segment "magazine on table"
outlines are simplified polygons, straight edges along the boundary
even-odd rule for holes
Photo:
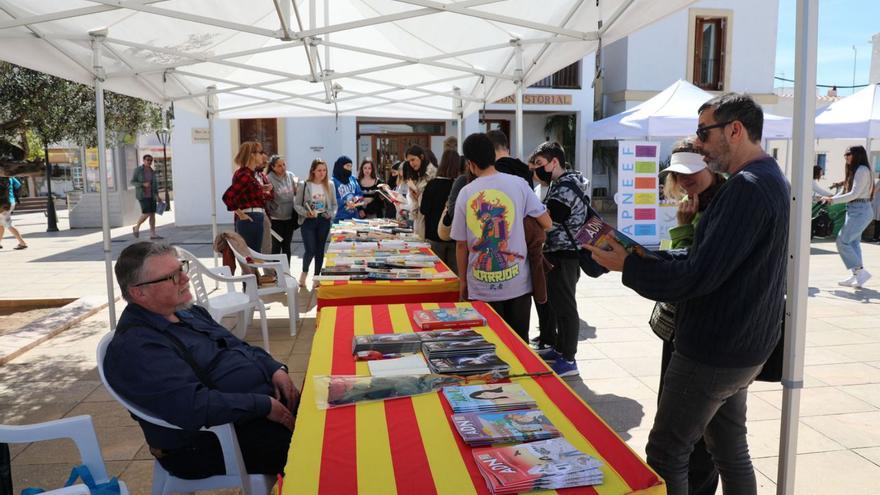
[[[454,413],[485,412],[502,411],[537,408],[534,399],[517,383],[499,383],[497,384],[489,384],[445,387],[442,392],[449,403]]]
[[[377,377],[384,376],[407,375],[420,375],[431,374],[424,359],[421,354],[412,354],[406,356],[392,359],[374,360],[368,362],[368,366],[371,376]]]
[[[475,340],[484,340],[484,337],[479,333],[471,329],[446,329],[444,330],[437,330],[417,332],[416,334],[423,342],[444,341]]]
[[[604,221],[601,216],[594,214],[588,218],[584,224],[574,234],[574,241],[580,246],[591,245],[606,250],[610,250],[609,239],[614,239],[619,243],[623,245],[627,252],[637,254],[642,257],[647,258],[657,258],[657,256],[650,251]]]
[[[359,335],[354,336],[352,340],[352,354],[356,356],[358,352],[365,351],[377,351],[384,354],[393,353],[415,353],[420,351],[422,341],[416,333],[381,333],[383,334]]]
[[[441,358],[433,358],[428,360],[429,367],[434,373],[443,374],[465,375],[480,374],[491,372],[499,373],[504,377],[509,370],[509,365],[498,357],[493,351],[479,354],[470,354],[450,356]]]
[[[422,345],[422,351],[427,359],[438,358],[468,354],[478,354],[488,352],[495,353],[495,345],[483,339],[479,339],[461,340],[439,341],[424,342]]]
[[[476,448],[471,452],[485,481],[492,494],[507,494],[525,492],[536,490],[559,489],[578,486],[596,485],[603,483],[602,462],[578,450],[562,437],[508,446]]]
[[[548,418],[539,410],[520,410],[503,412],[455,414],[451,416],[453,424],[465,443],[471,446],[481,446],[502,443],[522,442],[540,440],[558,437],[560,433]]]
[[[485,326],[486,322],[485,318],[474,308],[439,308],[441,309],[423,310],[417,310],[413,312],[413,321],[422,329],[465,328]]]

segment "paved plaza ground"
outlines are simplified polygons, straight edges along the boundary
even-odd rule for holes
[[[840,288],[836,284],[845,274],[833,242],[819,241],[812,244],[806,350],[805,388],[802,396],[796,494],[877,494],[880,477],[880,295],[880,286],[880,246],[863,244],[867,269],[878,275],[863,289]],[[108,313],[105,309],[0,367],[0,424],[32,423],[84,414],[92,415],[109,471],[126,481],[134,494],[148,494],[153,463],[138,425],[102,388],[96,371],[95,350],[98,341],[109,328]],[[646,323],[653,304],[621,285],[619,273],[596,279],[581,278],[577,292],[582,322],[578,357],[581,376],[567,382],[633,449],[642,456],[655,411],[661,345]],[[31,248],[13,252],[13,241],[8,237],[0,254],[3,277],[0,299],[105,296],[106,290],[100,230],[67,230],[66,212],[60,212],[60,233],[46,233],[43,214],[16,215],[15,219]],[[750,389],[748,421],[750,447],[762,493],[775,493],[782,393],[779,384],[756,383]],[[71,442],[58,441],[12,446],[12,468],[16,493],[26,486],[60,486],[79,457]],[[314,333],[315,311],[313,293],[302,291],[299,298],[303,316],[295,339],[287,333],[287,311],[279,301],[270,305],[271,354],[289,365],[296,385],[302,385]],[[159,234],[205,259],[210,259],[210,228],[175,228],[168,213],[160,221]],[[112,230],[114,258],[132,239],[130,227]],[[248,334],[248,341],[259,342],[256,324]],[[294,273],[299,271],[299,258],[292,262]],[[303,250],[298,243],[295,255]]]

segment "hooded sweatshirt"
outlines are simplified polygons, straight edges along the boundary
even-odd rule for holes
[[[335,221],[344,220],[358,217],[357,207],[350,209],[346,208],[346,203],[360,201],[363,195],[360,185],[357,180],[352,174],[351,171],[344,168],[346,164],[353,163],[349,157],[345,156],[340,156],[334,164],[332,181],[335,189],[338,208],[336,212]]]

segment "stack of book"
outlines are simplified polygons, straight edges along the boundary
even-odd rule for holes
[[[479,448],[472,451],[475,461],[492,494],[509,494],[540,490],[562,489],[571,487],[595,485],[603,483],[602,462],[578,450],[562,437],[552,439],[508,446]]]
[[[357,356],[361,353],[368,353],[372,351],[385,355],[397,355],[405,353],[416,353],[420,351],[422,342],[418,334],[412,333],[383,333],[385,334],[361,335],[354,336],[352,340],[352,354]]]
[[[426,358],[430,359],[439,358],[444,358],[469,354],[474,354],[495,353],[495,345],[482,338],[477,339],[463,340],[451,340],[427,341],[422,344],[422,352]]]
[[[483,413],[475,413],[455,414],[451,417],[453,424],[465,443],[470,446],[483,446],[502,443],[511,443],[543,440],[560,436],[559,432],[546,416],[539,410],[516,410],[518,411]]]
[[[485,326],[486,322],[485,318],[474,308],[440,308],[442,309],[424,310],[417,310],[413,312],[413,321],[423,330],[451,328],[465,328]]]
[[[502,383],[498,384],[491,384],[445,387],[443,393],[454,413],[458,414],[475,412],[477,413],[506,411],[528,409],[536,409],[536,404],[534,400],[520,385],[513,383]]]
[[[479,333],[471,329],[440,329],[442,330],[437,330],[418,332],[416,334],[422,342],[449,341],[478,340],[484,340],[483,336]]]
[[[506,377],[509,370],[509,365],[498,357],[493,351],[480,354],[472,354],[458,355],[441,358],[429,359],[428,366],[432,372],[438,374],[468,375],[492,373]]]

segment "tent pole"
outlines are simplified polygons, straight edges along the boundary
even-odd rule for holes
[[[114,284],[112,269],[111,235],[109,217],[109,196],[107,174],[103,83],[105,74],[102,62],[102,43],[108,34],[106,28],[88,33],[92,39],[91,43],[92,47],[96,109],[96,123],[98,156],[103,247],[105,266],[109,316],[111,331],[116,329],[116,318]]]
[[[463,126],[464,123],[463,118],[461,91],[459,87],[454,87],[453,92],[455,96],[454,101],[454,108],[457,124],[456,128],[457,128],[456,134],[457,140],[457,151],[461,156],[463,149],[463,137],[464,139]]]
[[[515,115],[516,137],[516,158],[522,159],[524,146],[523,141],[523,77],[524,73],[523,68],[523,53],[522,46],[519,40],[512,40],[511,44],[514,44],[516,69],[515,70],[516,83],[515,100]]]
[[[793,495],[795,491],[795,481],[800,401],[803,382],[807,296],[809,276],[811,185],[807,167],[797,165],[811,162],[815,152],[814,141],[815,132],[816,76],[818,11],[818,0],[805,0],[797,2],[794,92],[792,180],[789,237],[789,255],[787,267],[787,301],[784,340],[785,355],[782,380],[783,394],[777,486],[777,495]]]
[[[212,245],[218,234],[217,221],[216,192],[214,138],[214,118],[216,111],[216,95],[215,97],[216,86],[209,86],[207,96],[209,143],[209,168],[210,196],[209,200],[211,207]],[[218,267],[218,259],[217,254],[212,248],[214,267]]]

